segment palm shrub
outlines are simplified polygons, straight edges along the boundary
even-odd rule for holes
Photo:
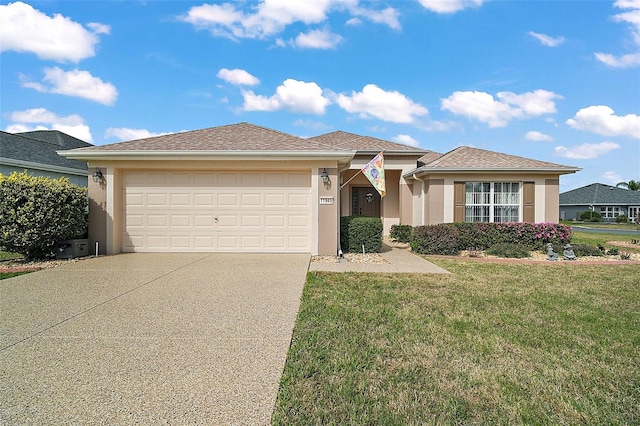
[[[69,182],[67,178],[54,179],[29,175],[25,172],[21,173],[14,172],[10,176],[0,175],[0,249],[21,254],[30,259],[46,258],[54,255],[56,241],[85,237],[88,229],[88,207],[87,190]]]

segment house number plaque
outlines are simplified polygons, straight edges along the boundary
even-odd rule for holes
[[[324,205],[330,205],[334,204],[334,198],[332,197],[320,197],[319,202],[319,204]]]

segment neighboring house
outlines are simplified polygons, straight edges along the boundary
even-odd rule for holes
[[[603,221],[615,221],[618,216],[625,215],[631,219],[635,219],[640,212],[640,191],[634,191],[599,183],[594,183],[589,185],[565,192],[560,195],[560,218],[563,220],[579,219],[581,214],[586,211],[592,211],[600,213]]]
[[[57,154],[58,151],[89,147],[94,146],[57,130],[41,130],[21,133],[9,133],[0,131],[0,173],[8,175],[14,172],[20,172],[27,171],[30,175],[54,178],[67,177],[70,182],[80,186],[87,187],[88,168],[86,162],[65,158]]]
[[[353,215],[377,216],[382,218],[386,235],[393,224],[421,225],[455,221],[508,221],[558,222],[558,180],[560,175],[575,172],[580,169],[466,147],[458,148],[444,155],[383,140],[339,131],[307,139],[246,123],[224,126],[62,152],[65,158],[88,162],[90,171],[99,171],[103,178],[98,182],[89,181],[91,246],[98,241],[103,252],[299,252],[335,255],[338,249],[340,216]],[[383,199],[359,170],[383,150],[387,194]]]

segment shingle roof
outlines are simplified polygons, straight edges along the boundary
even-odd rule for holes
[[[421,165],[425,165],[430,163],[438,159],[444,155],[438,152],[430,151],[429,152],[421,157],[417,160]]]
[[[325,146],[315,143],[310,143],[305,139],[282,132],[247,123],[228,125],[165,135],[130,141],[92,147],[82,151],[303,151],[328,150]]]
[[[309,138],[309,141],[317,142],[334,149],[340,149],[362,151],[396,151],[419,152],[425,152],[425,150],[372,137],[359,135],[343,131],[336,131],[329,133]]]
[[[439,157],[427,155],[427,160],[434,158],[423,166],[420,170],[436,170],[440,171],[451,170],[511,170],[515,171],[526,170],[548,170],[572,172],[579,170],[575,167],[567,166],[491,151],[471,147],[461,146]]]
[[[613,205],[640,205],[640,191],[633,191],[604,184],[598,183],[594,183],[582,187],[559,194],[560,205],[602,205],[606,204]]]
[[[10,160],[40,164],[59,167],[82,170],[87,171],[87,166],[86,162],[67,159],[57,154],[59,150],[91,147],[92,145],[71,136],[55,130],[48,131],[37,131],[20,133],[14,134],[0,131],[0,157]]]

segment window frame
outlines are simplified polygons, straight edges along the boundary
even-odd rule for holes
[[[523,188],[522,182],[510,181],[466,181],[464,188],[464,193],[465,205],[464,218],[465,222],[480,223],[495,223],[518,222],[522,221],[523,210],[522,206]],[[511,209],[511,213],[503,213]],[[516,213],[513,214],[514,209]]]

